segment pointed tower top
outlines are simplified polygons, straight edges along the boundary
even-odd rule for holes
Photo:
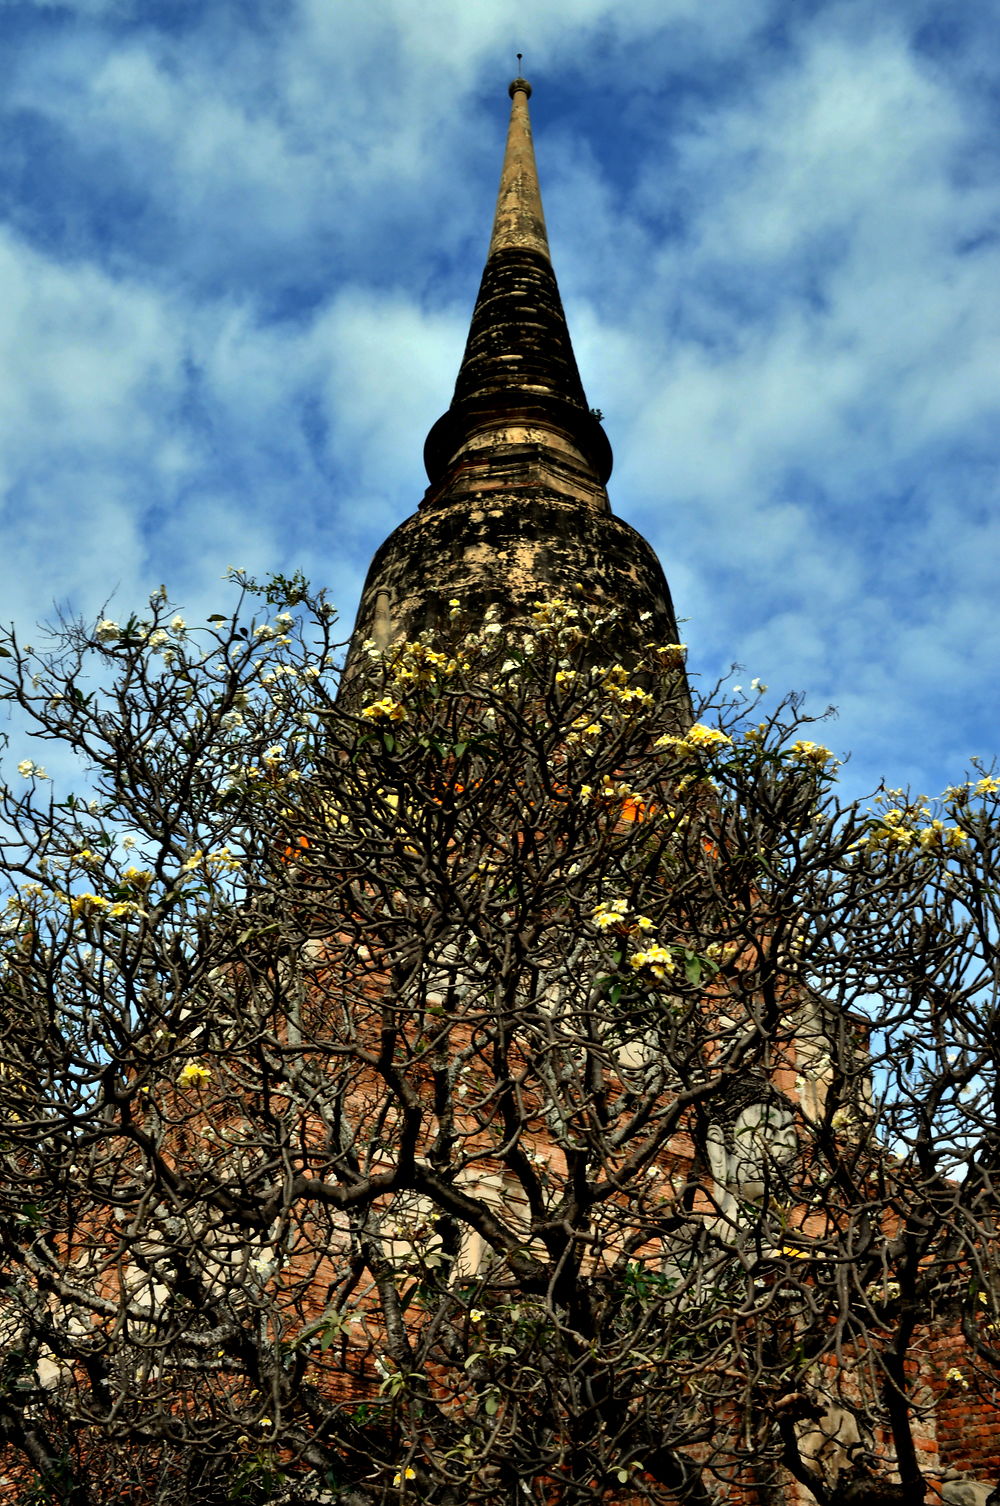
[[[494,222],[485,268],[450,409],[431,429],[425,447],[425,464],[433,489],[423,505],[430,506],[452,498],[455,467],[467,472],[471,449],[484,461],[486,448],[504,447],[512,454],[513,424],[531,429],[531,442],[551,454],[554,448],[563,456],[572,451],[591,504],[605,511],[609,507],[604,485],[612,469],[611,447],[600,423],[589,409],[579,375],[550,256],[528,112],[529,83],[519,76],[508,86],[512,104]]]
[[[518,76],[509,86],[512,107],[492,235],[488,255],[507,249],[531,249],[550,260],[550,255],[533,146],[528,106],[532,85]]]
[[[611,512],[605,483],[612,469],[611,448],[597,412],[589,408],[575,360],[548,246],[528,113],[529,84],[521,76],[510,85],[511,111],[495,218],[486,263],[451,404],[430,430],[424,451],[429,484],[418,510],[392,533],[375,556],[366,581],[344,679],[346,687],[362,662],[361,647],[370,637],[379,647],[450,620],[455,598],[470,622],[492,605],[512,619],[529,614],[539,593],[581,594],[612,607],[622,623],[622,663],[636,641],[674,642],[678,633],[663,572],[649,544]]]

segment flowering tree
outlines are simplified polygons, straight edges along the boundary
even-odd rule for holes
[[[87,772],[72,795],[22,752],[2,799],[7,896],[0,1061],[0,1423],[5,1500],[206,1502],[711,1501],[735,1482],[767,1493],[793,1475],[824,1505],[923,1497],[921,1442],[933,1388],[988,1386],[1000,1361],[996,945],[999,782],[983,771],[934,802],[885,791],[863,807],[838,801],[834,755],[809,738],[794,700],[762,719],[760,695],[716,694],[692,716],[680,644],[650,644],[619,664],[620,624],[580,602],[542,601],[526,624],[470,623],[458,601],[441,633],[358,655],[337,698],[332,613],[298,581],[237,578],[240,608],[193,632],[158,592],[144,618],[69,627],[41,654],[4,639],[2,685],[40,737],[76,754]],[[946,1368],[931,1355],[930,1333],[957,1335]]]

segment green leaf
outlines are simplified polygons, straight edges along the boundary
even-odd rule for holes
[[[225,614],[212,614],[206,619],[210,623],[224,622],[229,620]]]
[[[387,731],[384,735],[384,745],[385,749],[388,753],[392,753],[394,751],[395,743],[395,738],[393,734]]]
[[[702,974],[702,962],[700,958],[693,955],[688,955],[685,960],[684,969],[687,980],[694,985],[699,985]]]
[[[13,656],[11,652],[5,648],[0,647],[0,658],[12,658]]]

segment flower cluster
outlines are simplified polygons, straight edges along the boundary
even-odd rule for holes
[[[593,923],[601,930],[605,930],[625,924],[630,908],[627,901],[623,899],[616,899],[612,901],[600,901],[593,911],[591,917]]]
[[[455,674],[465,664],[461,656],[454,657],[432,647],[420,638],[393,646],[384,657],[396,684],[404,686],[426,686],[434,684],[440,678]]]
[[[1000,792],[1000,779],[992,775],[985,775],[974,781],[969,781],[957,786],[950,786],[944,791],[943,798],[947,801],[963,804],[968,800],[971,795],[990,796]]]
[[[406,709],[403,704],[389,696],[385,696],[361,709],[361,715],[368,720],[398,722],[405,720],[407,715]]]
[[[120,900],[113,900],[91,893],[80,893],[64,897],[72,918],[103,918],[117,919],[143,914],[141,909],[134,901]]]
[[[632,684],[627,671],[621,664],[615,664],[605,671],[602,687],[606,697],[619,706],[631,706],[636,708],[653,704],[653,696],[648,692]]]
[[[637,808],[643,805],[645,798],[626,781],[604,774],[600,786],[596,791],[592,785],[585,784],[580,787],[580,798],[584,806],[593,802],[608,804],[629,804]]]
[[[684,735],[665,734],[656,739],[654,747],[658,749],[672,752],[680,756],[709,752],[731,744],[731,738],[717,728],[712,728],[700,723],[694,723]]]
[[[934,853],[945,853],[962,848],[968,841],[966,833],[956,826],[948,826],[939,818],[932,818],[929,806],[921,804],[891,807],[880,813],[867,832],[855,845],[860,849],[889,852],[920,851]]]
[[[612,900],[600,900],[591,913],[591,920],[600,930],[606,930],[612,927],[618,927],[625,931],[649,932],[653,927],[653,921],[644,915],[633,915],[628,901],[622,898]]]
[[[565,738],[566,747],[592,748],[605,730],[600,719],[590,719],[585,716],[580,716],[574,720]]]
[[[630,966],[637,971],[647,970],[657,981],[666,981],[676,970],[676,961],[670,950],[661,944],[655,942],[645,950],[633,953],[629,960]]]
[[[538,626],[562,628],[578,622],[580,618],[579,608],[564,598],[556,596],[548,599],[537,599],[532,604],[531,621]]]
[[[786,751],[788,758],[795,763],[818,770],[839,766],[839,761],[831,750],[820,744],[807,740],[799,740],[792,744]]]
[[[681,643],[673,643],[661,645],[651,643],[646,646],[648,651],[652,652],[664,667],[679,668],[684,664],[688,645]]]

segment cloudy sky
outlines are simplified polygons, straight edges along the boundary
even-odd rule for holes
[[[370,554],[423,494],[422,438],[449,401],[488,239],[516,52],[524,52],[551,244],[584,382],[616,449],[611,502],[661,553],[697,671],[708,678],[737,660],[746,673],[841,710],[823,739],[854,755],[848,779],[858,790],[884,779],[932,791],[1000,748],[997,712],[1000,423],[1000,8],[995,0],[366,0],[92,0],[0,3],[5,69],[0,91],[0,584],[4,616],[26,626],[61,606],[122,615],[164,580],[192,618],[225,604],[224,569],[303,571],[329,588],[349,625]]]

